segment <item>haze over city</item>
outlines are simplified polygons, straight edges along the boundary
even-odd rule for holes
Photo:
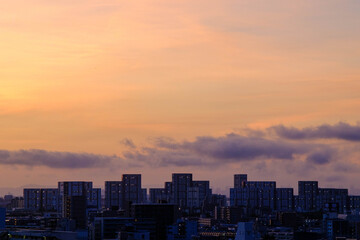
[[[22,192],[23,186],[54,187],[58,181],[93,181],[95,186],[104,187],[104,181],[117,180],[125,173],[140,173],[144,187],[156,187],[171,179],[171,173],[191,172],[200,180],[209,180],[214,193],[228,193],[235,173],[248,173],[250,179],[276,181],[279,187],[297,187],[297,180],[319,180],[324,187],[345,187],[353,194],[359,194],[360,168],[360,30],[360,2],[356,0],[338,1],[333,0],[305,1],[215,1],[211,0],[183,1],[161,1],[69,0],[55,1],[33,0],[2,1],[0,9],[0,194],[11,192],[16,195]]]

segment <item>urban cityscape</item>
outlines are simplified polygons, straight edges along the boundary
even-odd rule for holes
[[[295,194],[293,188],[278,188],[275,181],[249,181],[247,174],[235,174],[233,178],[234,183],[228,195],[213,194],[209,180],[196,180],[192,173],[173,173],[170,181],[164,183],[164,188],[142,188],[142,174],[123,174],[120,181],[105,181],[104,189],[93,187],[92,181],[72,181],[58,182],[58,188],[24,188],[22,196],[5,195],[1,200],[1,239],[89,239],[93,240],[108,239],[131,239],[135,240],[166,239],[170,240],[221,239],[251,240],[260,239],[360,239],[360,196],[349,195],[348,189],[322,188],[317,181],[298,181],[298,194]]]
[[[296,240],[360,240],[360,0],[60,0],[1,0],[0,9],[0,240]]]

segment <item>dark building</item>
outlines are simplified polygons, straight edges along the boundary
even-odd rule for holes
[[[122,204],[122,182],[120,181],[106,181],[105,184],[105,208],[113,210],[118,210]]]
[[[204,205],[205,202],[209,202],[212,194],[212,190],[210,188],[210,182],[208,181],[193,181],[192,183],[192,187],[197,188],[198,188],[199,195],[200,205]]]
[[[310,211],[315,211],[319,209],[318,204],[317,206],[318,186],[318,182],[316,181],[299,181],[298,184],[298,188],[299,206],[298,206],[300,210],[305,212]]]
[[[149,199],[151,203],[170,203],[171,199],[171,195],[168,194],[166,190],[167,189],[161,188],[152,188],[148,191],[150,191],[150,199]]]
[[[147,190],[146,188],[142,188],[141,191],[141,196],[140,203],[146,203],[148,199]]]
[[[341,219],[328,219],[326,222],[325,227],[326,231],[327,239],[331,240],[334,239],[340,239],[340,237],[342,237],[346,240],[349,235],[349,222],[345,220]]]
[[[279,218],[281,225],[287,227],[293,227],[293,228],[297,226],[297,220],[298,218],[297,213],[293,212],[282,212],[281,214],[280,212]]]
[[[300,210],[299,203],[299,196],[298,195],[294,195],[294,208],[296,211]]]
[[[235,174],[234,177],[234,188],[242,188],[246,186],[247,178],[247,174]]]
[[[230,188],[230,206],[241,206],[249,208],[261,208],[276,209],[276,182],[272,181],[247,181],[247,178],[245,174],[234,175],[234,188]]]
[[[216,194],[212,194],[211,198],[210,203],[215,206],[226,206],[227,204],[227,200],[226,195]]]
[[[165,182],[165,186],[164,190],[165,188],[165,193],[169,195],[169,202],[174,202],[173,198],[172,200],[173,196],[172,189],[172,184],[173,186],[172,182]]]
[[[150,188],[150,202],[155,203],[162,202],[173,203],[177,204],[180,208],[185,209],[192,213],[198,214],[204,209],[208,207],[208,205],[211,201],[212,192],[209,181],[193,181],[192,174],[184,173],[172,173],[172,182],[165,182],[164,188]]]
[[[245,216],[245,210],[243,207],[233,206],[227,206],[223,207],[216,207],[215,210],[215,219],[218,220],[222,221],[228,224],[236,224],[239,222],[243,221]]]
[[[79,229],[86,229],[87,225],[87,217],[86,213],[87,205],[87,201],[86,196],[66,196],[65,199],[64,213],[64,217],[71,220],[75,220],[76,228]]]
[[[65,213],[65,203],[68,199],[65,197],[78,196],[84,196],[86,200],[86,206],[89,205],[87,204],[96,200],[97,204],[97,205],[100,209],[101,203],[101,199],[97,199],[92,199],[93,195],[92,193],[93,189],[92,186],[92,182],[84,182],[80,181],[82,182],[60,182],[58,183],[59,203],[60,201],[59,207],[59,211],[64,217]],[[96,194],[96,197],[98,197],[98,194]],[[98,192],[98,190],[95,191]]]
[[[123,174],[122,178],[123,192],[123,202],[124,206],[125,206],[130,203],[140,203],[142,202],[143,194],[141,186],[141,174]]]
[[[122,209],[129,210],[129,206],[133,203],[143,203],[147,199],[146,189],[141,189],[141,174],[123,174],[122,177],[122,181],[105,181],[105,207],[113,210]]]
[[[247,182],[246,186],[249,190],[250,203],[250,207],[257,207],[264,208],[275,209],[276,205],[275,205],[276,183],[277,182],[271,181],[261,181],[257,182]]]
[[[343,213],[347,210],[348,206],[348,190],[346,189],[325,188],[324,188],[319,188],[318,191],[317,202],[317,206],[321,209],[325,208],[325,206],[330,206],[328,205],[336,204],[338,209],[337,212],[339,213]]]
[[[294,201],[293,188],[276,188],[276,210],[281,211],[292,211],[294,208]]]
[[[62,217],[71,220],[75,220],[76,228],[81,229],[85,229],[87,225],[87,210],[98,210],[101,206],[101,189],[97,189],[92,187],[92,182],[84,182],[80,181],[78,182],[58,182],[59,203],[59,211]]]
[[[360,210],[360,196],[349,196],[349,208],[352,210]]]
[[[125,227],[130,225],[130,226],[134,224],[134,219],[132,218],[116,217],[95,217],[95,218],[90,229],[90,235],[89,239],[94,240],[112,239],[116,239],[117,238],[117,234],[122,231]]]
[[[58,211],[59,204],[58,193],[58,189],[54,188],[33,188],[29,189],[28,188],[24,189],[24,208],[27,209],[35,211]]]
[[[166,239],[167,226],[171,225],[175,223],[179,216],[178,206],[175,204],[133,204],[131,207],[131,217],[133,217],[137,223],[144,223],[149,222],[150,224],[155,226],[155,231],[149,229],[150,234],[150,238],[158,240]],[[143,230],[147,229],[142,228]]]
[[[187,200],[188,188],[192,186],[192,174],[182,174],[178,173],[178,174],[173,173],[172,176],[172,197],[173,203],[177,204],[181,207],[186,207],[187,205]]]

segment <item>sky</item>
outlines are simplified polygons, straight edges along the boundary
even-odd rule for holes
[[[105,180],[119,180],[124,173],[142,173],[144,187],[158,187],[171,180],[172,172],[192,172],[195,180],[209,179],[214,192],[227,193],[233,182],[233,173],[248,173],[250,180],[277,180],[279,186],[296,188],[298,180],[320,180],[319,186],[349,188],[351,193],[360,195],[360,110],[360,2],[356,0],[296,0],[292,1],[242,0],[201,0],[193,1],[183,0],[165,1],[156,0],[134,1],[108,0],[4,0],[0,7],[0,192],[18,192],[23,186],[56,186],[58,180],[82,180],[93,181],[95,186],[103,186]]]

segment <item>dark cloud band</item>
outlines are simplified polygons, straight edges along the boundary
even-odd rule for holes
[[[308,139],[331,139],[329,138],[351,141],[360,141],[360,125],[352,125],[342,122],[332,125],[325,124],[315,127],[310,127],[301,129],[292,127],[286,127],[282,125],[275,126],[268,129],[269,131],[273,131],[278,136],[283,138],[295,140]]]
[[[134,151],[128,151],[124,153],[124,158],[129,161],[138,161],[152,165],[161,166],[175,166],[179,167],[186,166],[207,166],[222,165],[230,163],[255,161],[260,159],[263,160],[271,160],[294,161],[299,156],[304,156],[308,163],[316,165],[324,165],[330,163],[336,155],[336,149],[324,144],[311,144],[295,142],[290,142],[285,140],[261,138],[262,137],[249,137],[233,133],[219,137],[213,137],[205,136],[196,138],[194,141],[188,141],[178,142],[172,139],[166,138],[161,138],[155,139],[153,146]]]
[[[121,157],[83,153],[59,152],[40,150],[22,150],[16,151],[0,150],[0,164],[32,166],[44,166],[53,168],[73,169],[111,167],[109,168],[124,167],[175,166],[179,167],[190,166],[217,166],[230,163],[245,162],[260,160],[278,160],[292,162],[299,160],[313,166],[331,164],[338,157],[340,149],[336,145],[328,143],[323,144],[305,141],[320,138],[332,138],[353,141],[360,141],[360,125],[353,126],[342,122],[334,125],[322,125],[317,127],[300,129],[282,126],[275,126],[263,131],[264,134],[256,134],[242,135],[233,133],[218,137],[204,136],[198,137],[192,141],[178,141],[168,138],[156,138],[149,147],[143,148],[136,146],[131,139],[124,139],[120,142],[127,147],[127,151],[123,152]],[[274,131],[277,137],[268,133]]]
[[[107,167],[111,165],[115,159],[119,159],[118,157],[114,156],[99,155],[86,153],[79,153],[63,152],[49,151],[34,149],[29,150],[20,150],[16,151],[0,150],[0,164],[13,165],[36,166],[44,166],[54,168],[64,168],[73,169],[88,168]]]

